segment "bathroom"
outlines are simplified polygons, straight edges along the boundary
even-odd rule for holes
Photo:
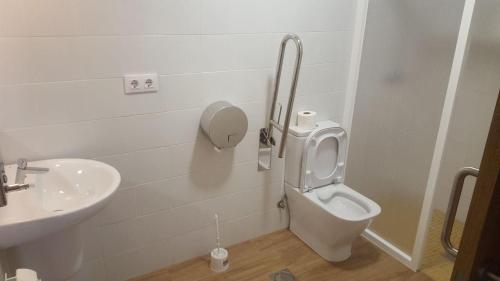
[[[499,280],[470,278],[453,279],[466,263],[462,250],[469,253],[476,248],[454,250],[475,221],[471,216],[483,213],[476,192],[473,168],[466,171],[461,197],[453,201],[454,180],[463,167],[483,168],[487,164],[489,145],[499,138],[496,106],[500,85],[500,2],[491,0],[151,0],[0,0],[0,162],[4,163],[9,182],[2,182],[6,205],[0,208],[0,280],[43,281],[288,280]],[[301,183],[293,186],[290,176],[300,178],[309,171],[301,167],[304,144],[296,142],[300,119],[314,124],[311,130],[320,134],[323,123],[337,150],[317,154],[321,163],[342,168],[324,185],[343,185],[354,198],[371,203],[371,216],[349,236],[349,249],[334,258],[325,254],[325,245],[308,240],[307,227],[299,231],[297,224],[315,220],[330,237],[338,237],[349,228],[335,224],[330,213],[304,209],[308,195],[321,194]],[[76,171],[95,192],[103,196],[98,202],[81,200],[86,207],[72,210],[71,193],[66,198],[68,210],[56,207],[48,217],[40,220],[33,206],[49,206],[57,200],[38,190],[59,167],[67,164],[77,166]],[[229,147],[219,146],[207,127],[220,119],[203,117],[207,109],[221,101],[243,119],[222,117],[222,130],[234,126],[242,138],[226,134]],[[216,270],[210,251],[218,249],[216,235],[227,254],[223,270]],[[451,237],[451,247],[442,247],[442,232]],[[280,50],[283,54],[283,71],[277,71]],[[299,112],[315,112],[314,117],[298,117]],[[21,268],[36,270],[37,278],[28,271],[16,271]],[[84,192],[77,183],[70,192]],[[23,177],[31,184],[22,191]],[[276,74],[283,73],[277,90]],[[490,174],[479,173],[479,183]],[[498,186],[489,199],[498,198]],[[215,108],[216,113],[224,114],[223,108]]]

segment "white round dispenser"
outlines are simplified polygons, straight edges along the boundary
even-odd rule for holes
[[[243,139],[246,134],[248,126],[248,122],[246,114],[239,108],[225,101],[218,101],[208,106],[201,116],[200,126],[205,134],[216,148],[221,149],[235,147]]]

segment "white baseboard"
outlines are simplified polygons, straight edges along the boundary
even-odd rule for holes
[[[368,229],[363,232],[362,236],[382,250],[415,272],[417,269],[413,265],[412,261],[412,257],[395,246],[391,243],[381,237],[371,230]]]

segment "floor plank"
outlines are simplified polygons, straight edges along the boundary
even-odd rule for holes
[[[421,273],[425,274],[433,280],[436,281],[446,281],[450,280],[454,264],[454,260],[450,255],[446,253],[440,242],[442,228],[443,228],[445,214],[438,210],[434,210],[427,238],[427,242],[425,247]],[[456,247],[459,247],[460,242],[463,231],[464,225],[462,222],[456,220],[452,229],[451,240]]]
[[[325,261],[294,235],[286,229],[236,245],[229,248],[231,265],[229,271],[222,273],[212,273],[208,266],[208,256],[201,257],[148,274],[144,276],[132,279],[132,281],[269,281],[269,274],[287,268],[301,281],[331,281],[338,280],[347,281],[351,280],[376,281],[382,280],[395,281],[403,280],[418,281],[425,281],[432,280],[426,274],[413,272],[362,238],[357,239],[353,246],[353,255],[349,260],[339,263],[332,263]]]

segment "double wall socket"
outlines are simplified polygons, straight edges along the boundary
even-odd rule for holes
[[[133,74],[124,76],[124,90],[126,94],[148,93],[153,92],[157,92],[159,89],[159,83],[158,76],[155,72],[151,74]]]

